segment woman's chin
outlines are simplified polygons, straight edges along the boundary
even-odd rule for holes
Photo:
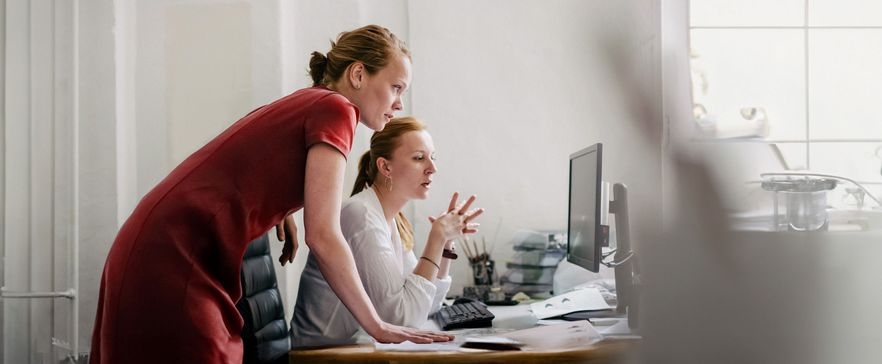
[[[383,130],[386,124],[385,120],[381,121],[374,121],[362,120],[361,122],[367,127],[372,130],[378,132]]]

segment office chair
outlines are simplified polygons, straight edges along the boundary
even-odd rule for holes
[[[243,363],[252,364],[287,363],[290,349],[290,340],[284,313],[284,307],[279,290],[271,256],[268,235],[264,234],[251,242],[245,253],[241,270],[242,297],[236,305],[245,322],[242,333],[244,349],[243,356]]]

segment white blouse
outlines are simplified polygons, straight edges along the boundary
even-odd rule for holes
[[[413,327],[418,327],[425,322],[430,314],[438,310],[451,285],[451,278],[429,280],[413,273],[418,260],[412,251],[404,251],[397,227],[393,222],[392,232],[385,219],[380,202],[372,188],[366,189],[345,201],[341,211],[341,226],[343,234],[352,251],[360,278],[371,300],[381,319],[392,324]],[[299,291],[291,325],[292,346],[297,347],[333,345],[354,343],[360,326],[325,281],[318,267],[315,257],[310,253],[300,280]]]

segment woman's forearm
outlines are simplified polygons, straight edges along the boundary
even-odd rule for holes
[[[426,244],[414,270],[414,274],[420,275],[430,281],[434,280],[444,268],[442,260],[442,253],[445,242],[443,236],[434,229],[432,229]]]

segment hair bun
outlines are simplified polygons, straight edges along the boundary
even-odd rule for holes
[[[328,59],[325,55],[318,51],[314,51],[310,60],[309,65],[309,73],[313,81],[313,86],[322,85],[328,63]]]

